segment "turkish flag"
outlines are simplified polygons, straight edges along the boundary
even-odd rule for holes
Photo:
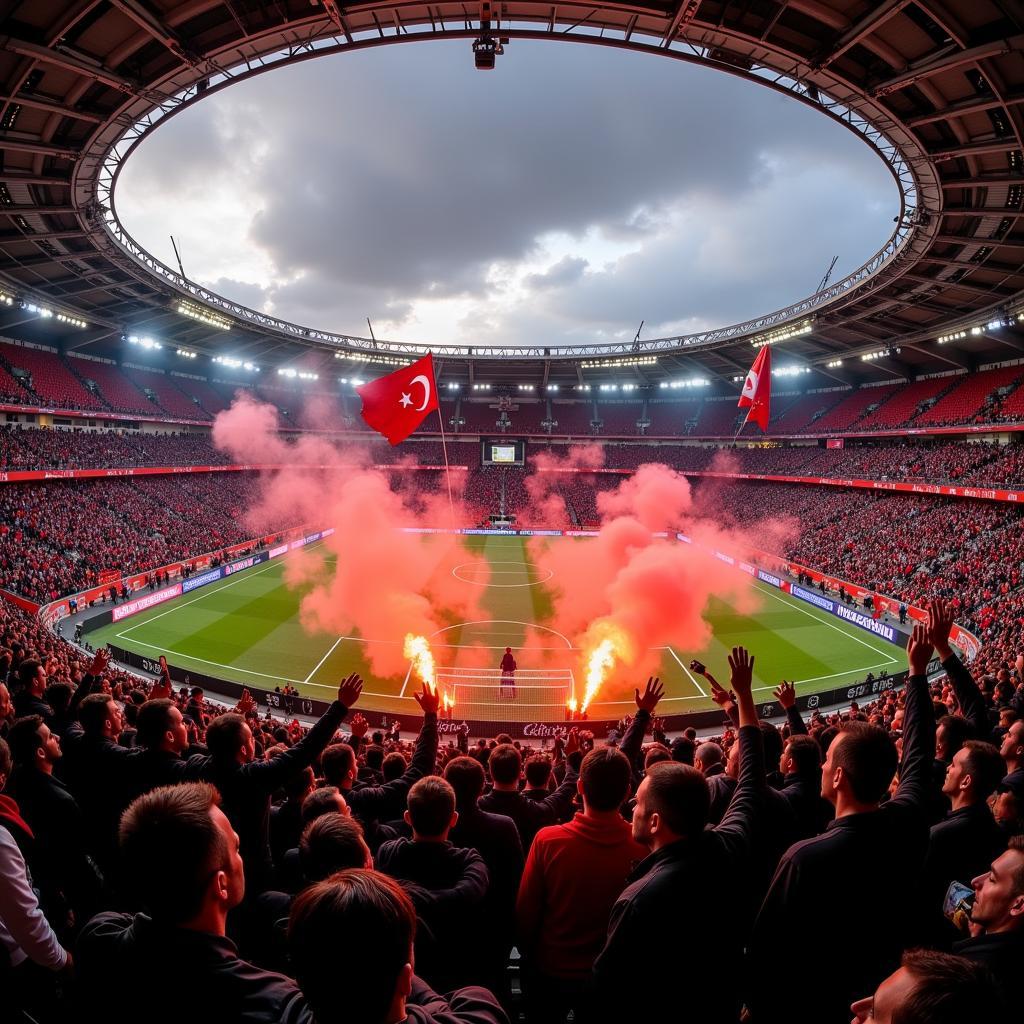
[[[755,421],[761,428],[763,433],[767,432],[770,415],[771,369],[770,345],[763,345],[745,379],[738,404],[738,408],[749,408],[744,424]]]
[[[388,375],[355,388],[362,399],[362,416],[369,426],[383,435],[393,447],[408,437],[430,413],[439,407],[431,353],[425,357]]]

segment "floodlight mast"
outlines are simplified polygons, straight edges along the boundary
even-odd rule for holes
[[[498,4],[490,0],[480,0],[480,35],[472,44],[476,70],[494,70],[496,56],[504,53],[504,46],[509,42],[508,38],[499,37],[495,38],[491,33],[492,21],[499,22],[500,28],[500,14]]]

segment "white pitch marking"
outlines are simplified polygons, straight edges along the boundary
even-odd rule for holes
[[[859,637],[814,614],[807,609],[785,600],[770,589],[766,590],[755,585],[756,589],[760,592],[779,601],[789,608],[793,608],[807,615],[822,624],[839,632],[843,635],[861,644],[871,650],[876,654],[887,658],[888,664],[898,664],[897,659],[889,657],[884,652],[879,650]],[[800,601],[797,597],[793,601]]]
[[[702,686],[697,681],[693,674],[690,670],[682,661],[671,646],[663,648],[668,651],[677,662],[689,678],[699,692],[701,696],[707,698],[708,694],[704,691]]]
[[[334,643],[323,657],[303,681],[304,683],[308,683],[312,677],[328,659],[343,639],[339,637]]]

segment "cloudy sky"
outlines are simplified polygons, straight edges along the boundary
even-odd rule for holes
[[[125,165],[116,194],[117,211],[128,231],[157,257],[174,266],[168,235],[177,239],[188,276],[237,301],[304,325],[365,336],[368,316],[378,336],[423,343],[532,344],[632,339],[642,319],[645,339],[702,330],[765,313],[812,293],[834,255],[839,257],[834,279],[864,263],[890,235],[899,200],[891,175],[871,150],[845,129],[793,100],[721,73],[614,49],[514,40],[492,73],[474,71],[469,41],[411,43],[319,59],[257,77],[212,96],[158,128]]]

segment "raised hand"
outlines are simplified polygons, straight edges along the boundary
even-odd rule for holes
[[[247,688],[243,688],[242,694],[235,707],[235,711],[243,715],[248,714],[256,709],[256,702]]]
[[[739,697],[749,696],[751,692],[754,662],[754,658],[742,645],[733,648],[728,660],[730,671],[730,684]]]
[[[796,701],[796,695],[794,683],[783,680],[781,684],[774,690],[774,695],[784,710],[787,710],[795,705]]]
[[[363,682],[361,678],[357,673],[353,673],[342,681],[339,686],[337,696],[337,700],[344,705],[346,709],[350,709],[355,705],[358,700],[363,688]]]
[[[953,611],[942,599],[937,598],[927,603],[926,607],[928,614],[928,641],[936,650],[942,661],[949,657],[952,652],[949,642],[949,638],[953,624]]]
[[[422,691],[414,694],[416,700],[424,714],[437,714],[440,704],[440,698],[437,691],[424,682]]]
[[[665,693],[659,677],[649,677],[644,693],[640,693],[639,688],[635,689],[635,701],[638,709],[652,713]]]
[[[907,650],[909,668],[911,675],[926,675],[927,667],[934,651],[933,646],[929,639],[929,628],[922,624],[916,624],[913,629]]]
[[[96,651],[89,669],[89,674],[94,677],[101,676],[108,666],[110,661],[110,652],[105,648],[99,648]]]
[[[357,713],[353,718],[350,723],[351,732],[353,737],[362,738],[368,730],[369,726],[369,722],[361,713]]]
[[[569,732],[565,743],[564,752],[565,756],[569,756],[581,748],[580,736],[577,728],[572,728]]]
[[[711,697],[713,701],[724,709],[729,705],[734,705],[736,702],[736,695],[731,691],[725,689],[713,678],[709,680],[711,685]]]

